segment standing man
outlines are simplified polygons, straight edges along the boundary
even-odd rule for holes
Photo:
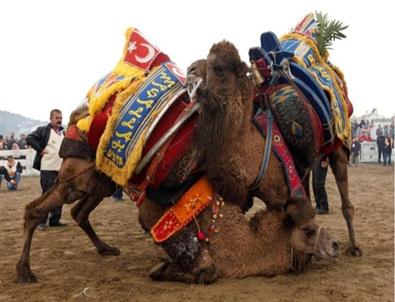
[[[383,129],[381,126],[381,124],[379,124],[377,129],[376,130],[376,141],[378,149],[378,162],[380,165],[381,161],[381,158],[383,153],[385,137],[384,136]]]
[[[59,109],[53,109],[50,113],[50,123],[45,126],[39,127],[32,133],[28,135],[26,141],[37,152],[34,161],[33,168],[41,171],[40,176],[40,181],[43,194],[48,191],[55,182],[63,160],[59,156],[59,150],[63,139],[62,114]],[[62,210],[62,205],[50,212],[49,225],[51,227],[59,227],[67,225],[60,221]],[[38,230],[45,230],[48,216],[44,218],[38,226]]]
[[[320,161],[316,160],[313,166],[313,190],[316,203],[316,212],[320,215],[329,213],[329,208],[325,186],[325,184],[328,168],[328,157],[324,156]]]
[[[360,143],[358,138],[354,138],[353,141],[351,150],[351,154],[352,164],[355,165],[353,164],[357,165],[359,162],[359,158],[361,150],[361,143]]]

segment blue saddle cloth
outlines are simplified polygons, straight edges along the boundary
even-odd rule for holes
[[[330,103],[326,94],[315,79],[310,74],[305,68],[290,60],[295,55],[290,51],[284,50],[283,46],[273,32],[266,32],[261,35],[261,47],[255,47],[250,49],[249,54],[251,60],[255,61],[263,58],[272,68],[274,72],[283,69],[283,60],[287,60],[289,64],[291,76],[287,77],[281,76],[275,80],[279,83],[288,83],[291,81],[303,94],[310,103],[316,112],[321,122],[324,132],[324,144],[329,144],[333,142],[335,135],[332,125],[332,112]]]

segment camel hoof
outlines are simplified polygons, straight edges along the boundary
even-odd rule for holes
[[[24,273],[18,274],[16,281],[18,283],[36,283],[38,280],[36,276],[36,275],[31,272],[26,272]]]
[[[164,273],[167,269],[170,263],[166,261],[165,261],[156,265],[151,269],[149,273],[149,277],[154,280],[160,281],[164,279],[163,276]]]
[[[346,253],[348,255],[355,256],[353,257],[358,257],[362,256],[363,253],[361,249],[358,247],[357,246],[353,247],[350,246],[347,250]]]
[[[116,256],[120,255],[120,251],[119,249],[115,247],[114,247],[109,246],[102,248],[98,250],[99,254],[103,256]]]

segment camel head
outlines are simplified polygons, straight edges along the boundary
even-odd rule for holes
[[[205,90],[207,94],[207,97],[205,101],[210,102],[212,106],[231,106],[229,107],[239,106],[244,107],[245,102],[251,103],[251,99],[253,92],[252,82],[247,74],[249,70],[248,66],[241,60],[237,49],[231,42],[223,41],[213,45],[211,48],[206,60],[206,77]]]
[[[197,102],[201,104],[199,111],[199,124],[197,128],[196,139],[200,147],[209,148],[202,153],[202,158],[206,158],[210,155],[221,153],[221,148],[238,139],[243,129],[243,125],[246,121],[250,122],[252,111],[252,105],[253,87],[252,82],[247,74],[249,69],[245,63],[241,61],[240,57],[237,50],[234,45],[226,41],[222,41],[212,46],[206,60],[198,60],[190,65],[187,72],[187,83],[190,92],[195,91],[195,97]],[[200,85],[196,84],[200,81]]]
[[[253,87],[251,79],[247,75],[249,69],[246,63],[241,60],[237,49],[231,42],[223,41],[212,46],[206,60],[202,59],[194,62],[187,68],[187,82],[190,92],[196,85],[198,81],[203,82],[199,86],[200,94],[197,95],[197,101],[213,109],[224,110],[225,108],[233,109],[236,105],[243,108],[246,102],[251,103],[251,98],[253,94]]]
[[[336,240],[332,238],[332,237],[327,230],[317,223],[315,219],[315,213],[309,201],[305,199],[295,199],[290,201],[286,208],[286,216],[285,221],[287,226],[291,228],[291,243],[295,251],[315,256],[318,259],[327,259],[334,260],[339,254],[339,246]]]
[[[299,226],[293,227],[291,234],[291,243],[296,253],[297,252],[312,255],[318,259],[327,259],[334,260],[339,254],[339,245],[336,240],[334,240],[327,230],[317,223],[315,219],[311,219],[311,220]]]

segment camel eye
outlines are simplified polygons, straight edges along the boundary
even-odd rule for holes
[[[214,68],[213,68],[215,73],[219,75],[223,75],[224,71],[224,68],[220,67],[222,66],[216,65],[218,66],[214,66]]]
[[[192,68],[191,66],[187,72],[190,74],[192,74],[196,73],[197,68],[195,67],[197,66],[192,66]]]
[[[307,237],[311,237],[315,235],[316,234],[316,230],[315,229],[305,228],[304,230],[305,234]]]

